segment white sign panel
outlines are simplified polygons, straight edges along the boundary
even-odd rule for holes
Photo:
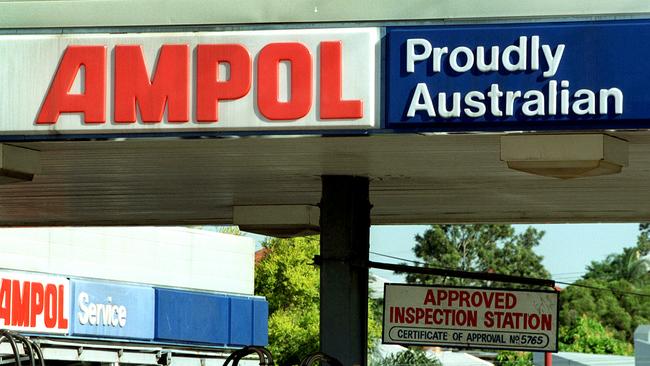
[[[0,36],[0,135],[135,133],[156,132],[301,130],[342,130],[379,128],[377,110],[378,28],[341,29],[131,34],[94,34],[14,35]]]
[[[41,275],[4,271],[0,271],[0,329],[10,329],[30,332],[66,334],[69,328],[70,300],[70,287],[68,279],[62,277]]]
[[[386,285],[384,295],[385,302],[383,328],[383,343],[399,344],[449,346],[473,348],[486,348],[556,352],[557,348],[558,301],[559,293],[555,292],[530,291],[495,289],[405,285]]]

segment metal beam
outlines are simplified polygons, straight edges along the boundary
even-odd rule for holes
[[[40,152],[31,149],[0,143],[0,184],[4,184],[28,181],[33,180],[35,174],[40,173],[41,169],[40,164]]]

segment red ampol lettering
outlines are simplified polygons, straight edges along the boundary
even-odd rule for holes
[[[52,284],[48,284],[45,288],[45,294],[44,323],[46,328],[54,328],[56,327],[58,311],[57,313],[57,287]]]
[[[220,100],[234,100],[242,97],[250,92],[252,67],[251,57],[247,49],[239,44],[215,44],[211,45],[197,45],[197,76],[196,117],[198,122],[218,122],[218,104]],[[229,64],[230,75],[227,81],[219,81],[219,67],[220,63]]]
[[[259,52],[257,64],[257,102],[260,113],[269,120],[294,120],[304,117],[310,111],[312,103],[312,57],[310,51],[305,45],[295,42],[273,43],[266,46]],[[279,64],[283,61],[291,62],[290,73],[289,100],[285,102],[279,102]]]
[[[363,115],[363,103],[359,100],[342,100],[342,48],[341,41],[329,41],[320,43],[320,119],[360,119]]]
[[[30,281],[25,281],[22,285],[22,295],[21,292],[21,281],[17,280],[12,280],[12,298],[11,321],[11,326],[29,326],[29,316],[30,294]]]
[[[0,287],[0,319],[4,319],[4,325],[6,326],[10,325],[10,320],[11,316],[10,312],[11,304],[11,288],[12,284],[11,280],[7,279],[2,279]]]
[[[44,286],[40,283],[36,282],[32,282],[31,287],[31,299],[30,308],[31,312],[30,317],[30,326],[33,327],[37,326],[36,320],[37,316],[43,312],[44,302]]]
[[[160,50],[155,71],[150,79],[146,66],[141,45],[119,45],[114,48],[115,60],[115,69],[114,84],[115,88],[114,113],[115,122],[122,123],[134,123],[136,119],[136,102],[143,122],[148,123],[161,123],[166,105],[168,106],[168,122],[189,122],[189,47],[185,45],[163,45]]]
[[[65,305],[64,307],[66,297],[65,296],[65,289],[64,285],[59,285],[58,288],[58,329],[68,329],[68,320],[65,313]]]
[[[73,45],[67,47],[48,91],[36,120],[36,124],[52,124],[56,123],[61,113],[84,113],[84,123],[105,123],[106,65],[106,46],[77,46]],[[83,65],[85,80],[81,94],[69,94],[71,88],[78,73]]]

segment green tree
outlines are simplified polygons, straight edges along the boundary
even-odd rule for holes
[[[319,253],[319,237],[315,236],[284,239],[270,238],[261,244],[266,253],[265,257],[257,264],[255,271],[255,293],[266,297],[269,304],[269,311],[271,315],[276,312],[290,307],[304,309],[314,304],[318,304],[320,287],[319,268],[313,265],[313,257]]]
[[[612,335],[622,341],[631,342],[634,330],[641,324],[647,324],[650,320],[650,302],[648,298],[650,294],[650,285],[638,286],[624,280],[604,280],[590,279],[577,281],[575,286],[570,286],[561,292],[560,299],[562,306],[560,313],[560,325],[574,327],[583,315],[595,319],[599,319]],[[648,294],[644,296],[633,295],[633,293]],[[579,286],[586,286],[594,288],[585,288]]]
[[[593,319],[598,319],[609,333],[617,339],[628,343],[632,341],[634,331],[638,325],[650,322],[650,302],[648,298],[650,294],[650,277],[648,273],[650,266],[650,260],[648,256],[650,249],[650,232],[647,224],[641,224],[638,238],[635,246],[624,248],[622,252],[611,254],[601,261],[593,261],[587,268],[587,272],[582,280],[576,282],[575,286],[568,286],[561,294],[562,309],[560,315],[560,324],[565,327],[576,328],[584,315]],[[644,297],[634,294],[648,294]]]
[[[415,237],[416,243],[413,249],[416,256],[430,267],[468,271],[491,272],[525,277],[542,278],[548,278],[551,276],[541,263],[543,257],[535,254],[534,249],[539,243],[545,233],[529,226],[524,232],[517,234],[511,225],[480,225],[433,225],[421,235]],[[460,285],[483,285],[483,281],[449,277],[443,278],[417,274],[407,274],[407,282],[412,283]],[[525,352],[500,352],[497,359],[499,365],[510,366],[521,366],[532,365],[532,354]],[[518,284],[508,284],[509,287],[518,287]]]
[[[314,256],[319,253],[319,238],[314,236],[288,239],[269,238],[262,245],[266,255],[256,266],[255,275],[255,294],[265,296],[269,305],[269,348],[277,364],[284,365],[294,365],[299,364],[301,358],[312,352],[317,351],[319,347],[319,273],[318,268],[312,265]]]
[[[243,234],[237,225],[216,226],[214,225],[194,225],[187,227],[191,228],[219,233],[239,236],[243,235]]]
[[[573,325],[560,327],[559,334],[559,347],[561,351],[602,354],[630,355],[633,351],[632,345],[616,338],[610,333],[605,328],[601,323],[596,320],[583,314]]]
[[[269,238],[262,245],[266,256],[256,265],[255,282],[255,294],[266,297],[269,304],[269,348],[277,365],[297,365],[306,355],[319,350],[319,302],[320,280],[319,268],[313,264],[313,257],[319,253],[319,236],[311,236],[285,239]],[[375,339],[380,338],[381,328],[375,305],[369,299],[369,348],[375,347]]]
[[[593,261],[587,268],[587,272],[584,278],[588,279],[613,280],[625,279],[629,282],[642,285],[646,283],[650,282],[650,276],[648,272],[650,271],[650,223],[643,223],[638,226],[640,231],[637,240],[636,246],[624,248],[622,253],[615,253],[608,255],[603,261]]]
[[[502,366],[533,366],[533,360],[532,353],[528,352],[508,351],[502,351],[497,354],[496,361],[495,365]]]
[[[623,253],[611,254],[602,261],[593,261],[587,268],[587,272],[584,277],[587,279],[598,279],[611,281],[622,279],[632,283],[639,284],[649,281],[650,259],[647,253],[643,256],[642,249],[638,246],[634,247],[624,248]],[[640,243],[642,247],[645,243]]]
[[[371,361],[370,366],[439,366],[442,364],[436,359],[429,356],[424,352],[420,350],[413,350],[409,349],[386,357]]]
[[[538,245],[545,232],[528,227],[524,233],[516,234],[512,225],[433,225],[422,234],[415,237],[416,243],[413,249],[416,256],[422,260],[430,267],[445,268],[468,271],[493,272],[514,275],[541,278],[547,278],[551,276],[541,263],[542,257],[534,253],[533,248]],[[442,278],[419,274],[407,274],[407,282],[411,283],[467,285],[481,283],[474,280],[448,277]]]
[[[622,281],[611,282],[591,279],[576,282],[577,286],[570,286],[561,292],[560,298],[562,306],[560,313],[560,325],[567,327],[576,327],[584,315],[594,319],[601,319],[604,323],[618,339],[623,340],[630,336],[633,329],[633,315],[626,309],[622,306],[617,295],[610,291],[595,290],[591,288],[581,287],[585,286],[597,288],[609,288],[609,286],[616,286],[621,290],[631,288],[629,283]]]

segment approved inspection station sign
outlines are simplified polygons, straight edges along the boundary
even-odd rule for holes
[[[434,286],[385,284],[384,296],[383,343],[389,344],[445,346],[557,352],[558,315],[559,292],[545,291]]]

